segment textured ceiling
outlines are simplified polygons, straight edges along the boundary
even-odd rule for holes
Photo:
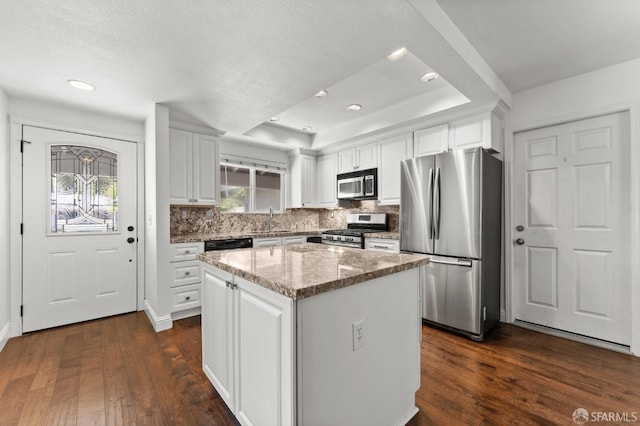
[[[640,0],[366,0],[188,1],[151,0],[129,1],[68,0],[61,2],[22,0],[2,2],[0,21],[0,86],[11,96],[48,101],[144,120],[154,103],[167,103],[177,115],[240,136],[264,122],[298,105],[303,107],[318,90],[350,82],[349,90],[367,90],[378,104],[372,118],[380,128],[419,112],[434,112],[433,105],[449,107],[464,98],[474,103],[501,98],[509,105],[511,93],[502,85],[501,78],[513,92],[640,56]],[[403,101],[415,113],[405,114],[399,104],[383,107],[384,99],[391,103],[411,93],[400,96],[396,84],[388,85],[387,93],[377,92],[365,81],[351,77],[381,63],[388,53],[405,45],[419,62],[435,70],[459,92],[443,88]],[[326,145],[376,128],[364,113],[351,125],[337,125],[317,137]],[[81,92],[66,85],[68,79],[81,79],[96,85],[95,92]],[[320,109],[321,119],[329,119],[331,114]]]
[[[640,57],[640,1],[635,0],[466,0],[437,0],[444,11],[503,82],[513,93]]]
[[[4,59],[0,71],[0,86],[12,96],[47,100],[144,120],[153,102],[164,103],[202,123],[236,134],[241,134],[312,96],[318,89],[329,87],[370,66],[400,46],[406,46],[423,62],[439,72],[470,99],[491,97],[492,93],[473,71],[408,1],[369,0],[365,1],[318,0],[297,0],[224,2],[205,0],[185,2],[167,1],[124,1],[70,0],[63,2],[44,2],[36,0],[3,3],[0,18],[0,56]],[[66,79],[79,79],[95,84],[96,91],[88,93],[71,89],[66,83]]]

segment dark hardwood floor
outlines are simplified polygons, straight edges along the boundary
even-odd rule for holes
[[[172,330],[154,333],[144,313],[138,312],[34,333],[10,340],[0,355],[0,425],[77,424],[231,425],[237,423],[201,371],[200,317],[176,321]],[[481,345],[462,337],[429,327],[423,326],[421,389],[416,395],[419,412],[409,425],[552,424],[573,424],[572,413],[579,406],[591,411],[637,414],[640,422],[640,359],[515,327],[502,324]]]

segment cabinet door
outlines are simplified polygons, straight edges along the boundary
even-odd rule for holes
[[[169,129],[170,139],[169,149],[170,155],[170,168],[169,172],[170,176],[170,202],[174,204],[183,204],[190,203],[193,198],[192,187],[193,189],[193,174],[191,165],[193,156],[192,147],[192,133],[175,129]]]
[[[414,132],[414,150],[413,154],[415,157],[440,153],[448,150],[448,141],[449,129],[448,124],[432,127]]]
[[[193,174],[194,178],[193,183],[193,196],[196,204],[203,205],[214,205],[218,203],[218,198],[219,194],[218,187],[218,177],[219,169],[217,141],[212,137],[207,135],[193,134]]]
[[[360,170],[364,170],[378,167],[377,148],[377,143],[372,143],[356,147],[357,153],[357,162],[356,169]]]
[[[317,189],[316,194],[318,207],[336,207],[338,204],[336,193],[337,187],[337,182],[336,178],[337,172],[337,154],[330,154],[317,158]]]
[[[231,281],[233,277],[229,273],[205,266],[203,267],[204,273],[202,311],[202,346],[203,370],[215,388],[232,412],[235,410],[235,400],[234,385],[235,381],[234,366],[234,291],[227,286],[227,281]]]
[[[379,198],[379,205],[387,204],[392,205],[399,204],[400,200],[401,161],[412,157],[412,134],[405,134],[399,136],[387,139],[380,142],[380,154],[381,164],[378,173],[379,178],[378,182]]]
[[[311,207],[315,206],[315,190],[316,168],[316,161],[315,157],[305,155],[302,158],[302,168],[301,197],[301,207]]]
[[[295,363],[294,351],[293,300],[256,285],[239,277],[235,277],[237,287],[235,291],[236,303],[236,401],[235,414],[242,425],[288,425],[296,423],[293,415],[295,398],[293,392],[293,386]]]
[[[354,148],[338,152],[338,173],[343,173],[350,172],[356,169],[357,165],[357,152],[355,148]]]
[[[283,243],[280,237],[265,237],[263,238],[253,238],[253,246],[254,248],[259,247],[268,247],[279,246]]]

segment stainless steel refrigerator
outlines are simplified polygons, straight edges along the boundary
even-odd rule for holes
[[[480,148],[474,148],[403,160],[401,169],[400,234],[400,251],[430,254],[431,262],[421,270],[421,280],[423,316],[425,320],[465,334],[475,340],[483,340],[485,334],[499,319],[501,255],[502,162]]]

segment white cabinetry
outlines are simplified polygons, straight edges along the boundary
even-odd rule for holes
[[[218,149],[218,143],[216,137],[170,128],[170,204],[209,205],[216,205],[218,201],[218,172],[219,168]]]
[[[291,170],[290,189],[291,193],[290,202],[290,207],[294,208],[307,207],[315,207],[316,201],[316,159],[314,156],[298,152],[290,153]]]
[[[281,237],[262,237],[260,238],[253,238],[253,248],[262,247],[269,247],[278,246],[282,245],[282,241]]]
[[[284,246],[288,245],[305,243],[308,236],[304,235],[293,235],[291,236],[285,236],[281,237],[282,241],[282,245]]]
[[[341,173],[349,172],[357,170],[364,170],[378,167],[377,150],[377,143],[371,143],[362,145],[346,150],[338,152],[338,172]]]
[[[400,251],[399,240],[392,239],[376,238],[369,238],[365,236],[365,249],[369,250],[389,252],[392,253],[399,253]]]
[[[467,148],[480,147],[500,152],[502,151],[502,139],[500,134],[501,128],[501,121],[498,115],[494,112],[487,112],[480,115],[456,121],[450,122],[449,141],[449,145],[450,149],[462,149]]]
[[[242,425],[290,425],[295,423],[294,412],[294,370],[295,366],[294,347],[294,337],[293,300],[214,268],[204,267],[205,291],[202,323],[203,359],[203,369],[227,405]]]
[[[430,155],[450,150],[480,147],[497,152],[502,152],[501,121],[500,116],[493,111],[489,111],[481,114],[449,122],[449,123],[414,131],[414,156]]]
[[[306,242],[307,236],[305,235],[287,235],[289,236],[275,237],[269,237],[253,238],[253,248],[262,247],[266,247],[283,246],[302,243]]]
[[[316,165],[316,177],[317,189],[316,193],[317,207],[337,207],[338,203],[336,191],[337,185],[338,155],[334,153],[318,157]]]
[[[419,130],[414,132],[414,150],[413,154],[415,157],[434,154],[448,150],[449,128],[448,124],[441,125]]]
[[[401,188],[400,182],[401,176],[401,161],[413,157],[413,141],[412,134],[408,133],[380,141],[379,145],[380,157],[380,166],[378,170],[378,199],[380,205],[392,205],[399,204]]]
[[[200,314],[202,284],[200,263],[196,258],[197,254],[202,253],[205,245],[201,242],[195,243],[187,243],[171,244],[171,250],[173,254],[170,260],[172,275],[172,279],[170,283],[172,298],[172,315],[174,319]]]

